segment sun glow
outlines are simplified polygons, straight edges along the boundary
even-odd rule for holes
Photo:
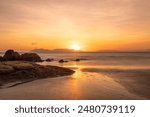
[[[71,49],[78,51],[82,48],[77,44],[75,44],[71,46]]]

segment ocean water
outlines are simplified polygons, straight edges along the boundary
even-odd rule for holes
[[[67,66],[74,67],[72,66],[87,67],[91,67],[96,68],[94,67],[105,68],[120,68],[125,69],[144,68],[150,68],[150,53],[142,53],[138,52],[140,53],[64,53],[46,54],[38,54],[45,60],[47,58],[53,58],[55,61],[48,63],[50,62],[45,62],[41,64],[46,64],[61,66]],[[57,62],[61,59],[63,59],[69,61],[68,63],[60,64]],[[88,60],[84,60],[79,62],[72,61],[78,58],[81,59],[86,59]]]
[[[136,69],[141,68],[145,69],[150,68],[150,52],[102,52],[100,53],[50,53],[48,54],[38,53],[43,60],[45,60],[48,58],[52,58],[55,60],[52,62],[46,62],[40,63],[38,64],[47,65],[53,65],[67,67],[81,67],[102,68],[109,68],[126,69]],[[65,59],[63,60],[69,61],[69,62],[61,64],[58,61],[61,59]],[[88,60],[83,60],[79,62],[75,62],[74,60],[77,59],[86,59]],[[0,53],[0,56],[3,56],[4,54],[5,53]]]

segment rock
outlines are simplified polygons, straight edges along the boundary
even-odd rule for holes
[[[38,54],[34,53],[25,53],[21,55],[21,60],[33,62],[42,62],[42,60]]]
[[[27,70],[34,69],[34,66],[33,65],[29,63],[22,62],[17,64],[12,65],[15,70]]]
[[[77,59],[73,60],[78,62],[82,60],[89,60],[87,59]]]
[[[60,63],[69,62],[62,59],[58,61],[60,62],[58,63]]]
[[[11,61],[20,60],[20,54],[19,53],[14,51],[15,50],[7,50],[4,56],[2,57],[7,61]]]
[[[80,59],[76,59],[75,61],[80,61]]]
[[[20,84],[22,83],[31,81],[39,79],[55,77],[62,76],[71,75],[75,72],[73,70],[66,68],[54,66],[44,66],[37,64],[33,62],[21,61],[8,61],[4,62],[0,62],[0,86],[4,86],[2,85],[15,82],[21,82]]]
[[[51,59],[49,58],[44,61],[49,62],[55,61],[53,60],[55,59]]]
[[[0,62],[3,61],[4,61],[4,59],[1,55],[0,57]]]
[[[14,68],[13,67],[8,65],[3,65],[1,62],[0,67],[0,74],[6,74],[10,73],[14,71]]]
[[[62,59],[58,61],[60,62],[58,63],[61,63],[66,62]]]
[[[21,55],[17,52],[16,52],[13,50],[10,50],[6,51],[6,52],[3,58],[3,59],[7,61],[14,61],[21,60],[35,62],[42,62],[41,58],[40,57],[40,56],[35,53],[26,53]]]

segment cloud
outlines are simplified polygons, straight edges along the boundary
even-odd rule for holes
[[[143,0],[145,1],[137,0],[79,0],[81,1],[73,0],[43,0],[45,1],[38,0],[34,1],[28,0],[2,0],[0,4],[0,21],[1,21],[9,23],[28,23],[31,21],[37,20],[37,21],[41,22],[41,20],[52,22],[55,16],[56,21],[60,18],[66,17],[65,18],[73,20],[75,22],[80,23],[80,25],[84,22],[91,25],[97,25],[97,23],[101,24],[102,23],[114,23],[117,25],[125,24],[130,23],[134,24],[134,22],[139,22],[148,21],[150,18],[150,16],[148,12],[146,12],[150,10],[150,4],[149,0]]]
[[[89,43],[94,37],[98,40],[102,39],[104,40],[109,39],[107,40],[123,39],[136,39],[136,40],[144,38],[149,39],[150,37],[150,15],[148,11],[150,11],[150,0],[91,0],[2,0],[0,3],[0,36],[4,39],[8,38],[12,39],[26,39],[30,40],[30,38],[36,40],[36,38],[44,38],[50,39],[50,37],[70,39],[70,40],[74,38],[80,40],[87,40]],[[34,43],[31,39],[31,46],[38,44]]]

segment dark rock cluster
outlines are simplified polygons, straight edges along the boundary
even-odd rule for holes
[[[0,55],[0,61],[19,61],[17,60],[23,61],[38,62],[42,62],[42,60],[38,54],[34,53],[25,53],[20,55],[19,53],[13,50],[7,50],[2,58]]]
[[[0,56],[0,62],[3,61],[22,61],[37,62],[43,62],[43,61],[39,55],[35,53],[28,53],[20,54],[17,52],[13,50],[7,50],[2,58],[2,56]],[[62,59],[61,59],[57,62],[62,63],[64,63],[69,62],[69,61]],[[49,62],[51,62],[55,60],[52,58],[48,58],[44,61]],[[72,60],[78,62],[84,60],[89,60],[87,59],[82,59],[76,58],[78,59]]]
[[[62,63],[69,62],[62,59],[58,61],[60,62],[58,63]]]
[[[66,68],[54,66],[45,66],[39,65],[33,62],[21,61],[8,61],[4,62],[0,62],[0,85],[6,84],[9,83],[19,81],[24,82],[38,79],[45,78],[55,77],[62,76],[71,75],[75,72],[73,70]]]
[[[70,62],[63,59],[62,59],[57,62],[62,63],[63,63]],[[79,62],[85,60],[89,60],[87,59],[74,59],[76,60],[71,60],[74,61]]]
[[[53,57],[52,59],[49,58],[44,61],[49,62],[50,62],[54,61]]]

